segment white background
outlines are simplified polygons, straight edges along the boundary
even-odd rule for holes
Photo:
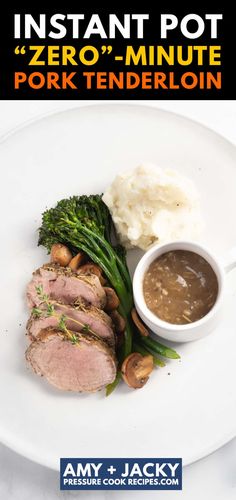
[[[35,464],[17,455],[0,444],[0,499],[9,500],[45,500],[68,499],[90,500],[145,499],[199,500],[199,498],[210,500],[235,500],[236,496],[236,438],[228,444],[210,456],[184,469],[183,474],[183,492],[108,492],[59,492],[59,475],[55,472]],[[187,116],[200,122],[212,128],[236,144],[236,101],[153,101],[149,104]],[[27,121],[54,110],[62,110],[78,106],[80,101],[0,101],[0,136]],[[3,170],[4,165],[0,165]]]

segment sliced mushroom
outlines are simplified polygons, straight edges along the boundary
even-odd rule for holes
[[[56,243],[52,245],[51,250],[51,261],[55,263],[57,263],[61,266],[64,267],[68,266],[68,265],[72,258],[72,254],[67,246],[64,245],[60,243]]]
[[[113,310],[112,312],[111,310],[110,316],[114,325],[116,333],[119,334],[123,333],[125,330],[126,324],[125,319],[121,316],[117,310]]]
[[[102,269],[96,264],[93,263],[93,262],[89,262],[79,267],[78,271],[77,269],[77,274],[81,274],[86,275],[95,274],[99,279],[102,286],[104,286],[106,282],[106,279],[104,278]]]
[[[104,287],[104,290],[106,294],[106,302],[105,311],[109,312],[114,310],[118,308],[119,304],[119,299],[116,293],[113,288],[108,287]]]
[[[106,278],[103,277],[105,276],[102,276],[98,279],[100,279],[100,282],[103,287],[107,284],[107,282]]]
[[[126,384],[130,387],[135,389],[142,388],[146,384],[153,369],[154,365],[153,360],[153,356],[151,355],[142,356],[141,353],[133,352],[125,359],[122,365],[121,369],[122,377]]]
[[[85,262],[86,258],[86,254],[83,252],[81,251],[73,257],[69,263],[69,266],[72,271],[77,271],[80,266]]]
[[[80,266],[77,272],[79,274],[87,275],[88,274],[94,274],[98,276],[99,278],[102,274],[102,270],[98,265],[93,263],[94,262],[89,262],[85,264],[81,266]]]
[[[133,321],[135,324],[141,335],[147,337],[145,336],[149,336],[149,334],[148,330],[145,326],[140,317],[139,317],[137,312],[135,308],[133,308],[131,312],[131,314]]]

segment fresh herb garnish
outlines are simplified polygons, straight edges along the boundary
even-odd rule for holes
[[[35,318],[40,318],[42,316],[43,312],[40,308],[34,307],[33,306],[31,313]]]
[[[79,344],[79,340],[77,335],[76,334],[72,334],[70,338],[70,340],[73,345],[77,345]]]
[[[90,332],[90,328],[88,324],[84,324],[84,325],[81,331],[84,333],[86,333]]]
[[[38,284],[35,288],[37,294],[41,302],[42,308],[38,307],[34,307],[32,310],[32,314],[35,318],[39,318],[45,316],[50,317],[52,316],[58,319],[58,326],[57,324],[58,329],[65,333],[66,338],[74,344],[79,344],[79,339],[77,335],[69,330],[66,323],[68,321],[73,322],[80,327],[79,331],[86,333],[90,333],[99,338],[96,332],[93,331],[88,324],[85,324],[67,315],[63,314],[57,312],[55,308],[55,302],[50,300],[49,296],[43,291],[43,286]],[[63,304],[60,304],[60,307],[67,307]]]
[[[58,327],[60,330],[65,332],[67,328],[66,325],[66,319],[67,319],[65,315],[63,314],[62,314],[59,319],[58,326]]]

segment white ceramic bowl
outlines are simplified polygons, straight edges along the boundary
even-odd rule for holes
[[[215,256],[207,249],[203,246],[190,241],[177,241],[166,244],[154,246],[146,252],[139,262],[134,273],[133,286],[135,306],[138,313],[144,322],[151,330],[159,336],[174,342],[187,342],[199,339],[209,334],[214,328],[220,319],[222,310],[222,306],[224,291],[225,271],[223,266]],[[172,250],[186,250],[194,252],[203,257],[211,266],[217,276],[218,284],[218,295],[215,303],[211,310],[202,318],[192,323],[181,325],[177,325],[166,322],[160,319],[153,313],[149,309],[146,304],[143,293],[143,283],[144,275],[153,260],[165,253]],[[230,262],[226,270],[230,270],[233,266]]]

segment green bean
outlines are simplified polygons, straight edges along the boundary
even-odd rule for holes
[[[180,357],[178,353],[174,350],[162,344],[155,340],[151,337],[140,337],[141,344],[145,347],[143,348],[148,348],[152,350],[153,352],[158,354],[164,357],[172,359],[179,359]]]
[[[118,371],[115,379],[112,383],[107,385],[106,388],[106,396],[109,396],[115,389],[119,383],[121,379],[121,371]]]

